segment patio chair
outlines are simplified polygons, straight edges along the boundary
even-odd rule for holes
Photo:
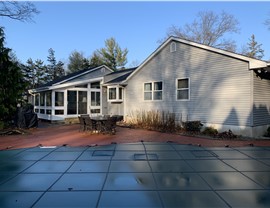
[[[86,127],[84,117],[80,116],[78,116],[80,126],[80,130],[83,131],[87,130],[86,129]]]
[[[115,117],[109,117],[107,120],[103,121],[103,125],[101,127],[101,132],[104,133],[115,134],[116,132],[116,126],[117,118]]]
[[[86,130],[93,131],[97,130],[96,122],[89,117],[84,117],[85,125]]]

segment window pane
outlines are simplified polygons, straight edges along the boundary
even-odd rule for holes
[[[189,90],[178,90],[177,93],[177,99],[180,100],[185,99],[189,99]]]
[[[40,109],[40,114],[45,114],[45,110],[44,109]]]
[[[144,91],[152,91],[152,83],[145,83],[144,86]]]
[[[116,100],[116,88],[109,88],[109,100]]]
[[[46,92],[46,106],[51,106],[52,105],[51,101],[53,101],[51,99],[52,95],[51,90],[50,92]]]
[[[55,106],[64,106],[64,92],[55,92]]]
[[[79,104],[78,102],[79,106],[78,113],[81,114],[87,114],[87,92],[85,91],[79,91]]]
[[[123,88],[119,88],[119,100],[123,100],[122,99]]]
[[[46,114],[49,115],[51,115],[51,110],[46,110]]]
[[[98,113],[100,113],[100,109],[91,109],[91,113],[93,114]]]
[[[162,91],[156,91],[158,92],[154,92],[154,100],[162,100]]]
[[[100,106],[100,92],[91,92],[91,106]]]
[[[91,88],[98,89],[100,89],[100,82],[95,82],[91,83]]]
[[[55,115],[63,115],[64,114],[64,110],[55,110]]]
[[[154,90],[162,90],[162,82],[155,82],[154,85]]]
[[[178,89],[185,88],[189,88],[189,86],[188,79],[179,79],[178,82]]]
[[[70,115],[77,114],[77,91],[68,91],[68,99],[67,114]]]
[[[145,92],[144,95],[144,100],[152,100],[152,92]]]
[[[100,96],[100,92],[96,92],[96,106],[100,106],[100,99],[101,101]]]
[[[74,87],[76,88],[87,88],[89,86],[86,84],[82,85],[78,85]]]
[[[36,94],[35,97],[35,106],[39,106],[39,94]]]
[[[45,104],[45,93],[40,93],[40,106],[44,106]]]

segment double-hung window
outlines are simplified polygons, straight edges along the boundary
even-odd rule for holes
[[[152,82],[144,83],[144,100],[162,100],[163,88],[163,84],[160,80],[160,82]]]
[[[189,84],[190,86],[189,82],[189,78],[185,78],[183,79],[177,79],[176,85],[177,93],[177,100],[189,100],[190,89]]]

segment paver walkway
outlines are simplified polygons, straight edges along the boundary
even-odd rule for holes
[[[116,135],[109,135],[91,134],[79,131],[79,125],[76,124],[72,125],[50,125],[41,123],[39,128],[30,130],[30,135],[24,135],[0,136],[0,150],[22,148],[30,147],[34,147],[39,145],[48,146],[60,146],[64,145],[75,146],[84,146],[97,144],[98,145],[102,145],[114,143],[127,143],[144,141],[159,142],[163,142],[172,141],[181,144],[189,144],[205,146],[212,147],[223,147],[227,145],[231,147],[247,146],[251,145],[258,146],[270,146],[270,139],[266,140],[251,140],[245,141],[237,140],[218,140],[185,136],[178,135],[174,134],[169,134],[152,131],[117,127],[117,131]]]
[[[239,147],[235,148],[215,147],[202,147],[190,145],[182,145],[174,143],[144,142],[138,142],[127,144],[114,144],[91,147],[38,147],[0,151],[0,208],[13,207],[99,207],[201,207],[270,207],[270,147]],[[73,135],[65,135],[71,138]]]

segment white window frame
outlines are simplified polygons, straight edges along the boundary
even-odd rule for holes
[[[163,94],[164,88],[164,82],[162,81],[150,81],[148,82],[144,82],[143,85],[143,100],[147,102],[148,101],[163,101],[163,96],[164,98]],[[162,90],[156,90],[154,89],[155,83],[157,83],[160,82],[162,83]],[[156,92],[161,92],[162,94],[162,99],[154,99],[154,93]],[[151,84],[151,88],[152,90],[150,91],[145,91],[145,87],[144,89],[145,84]],[[145,100],[145,94],[146,92],[149,93],[151,93],[151,99],[147,100]]]
[[[190,79],[189,77],[186,77],[182,78],[177,78],[175,83],[176,83],[175,87],[176,85],[176,101],[189,101],[190,99]],[[188,90],[188,99],[178,99],[178,91],[181,90]],[[188,88],[183,88],[179,89],[178,86],[178,80],[184,80],[187,79],[188,81]]]
[[[124,88],[120,86],[108,86],[107,91],[107,98],[108,102],[122,102],[123,100],[124,92]],[[114,99],[110,99],[110,96],[109,98],[110,92],[109,94],[110,89],[116,89],[116,98]],[[122,97],[120,100],[119,96],[120,88],[122,91]]]

